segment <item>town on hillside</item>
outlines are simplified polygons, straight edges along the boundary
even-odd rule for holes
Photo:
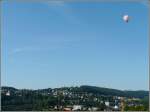
[[[144,111],[148,110],[148,91],[124,91],[112,89],[95,87],[89,86],[83,86],[79,87],[68,87],[58,88],[50,89],[52,88],[35,90],[21,89],[17,89],[10,87],[2,87],[2,110],[10,111],[13,110],[36,110],[43,111],[41,110],[48,111],[125,111],[123,110],[128,111],[128,110],[135,111]]]

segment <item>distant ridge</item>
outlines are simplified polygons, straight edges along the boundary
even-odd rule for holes
[[[130,97],[141,98],[148,97],[149,95],[149,91],[139,90],[135,91],[121,90],[108,88],[93,86],[85,85],[83,85],[79,87],[68,87],[54,88],[56,90],[61,90],[70,89],[71,91],[78,92],[84,92],[96,94],[106,95],[115,96]],[[28,89],[17,89],[13,87],[2,86],[2,88],[0,89],[4,90],[8,91],[8,90],[13,92],[15,91],[24,90],[31,91],[48,92],[49,90],[53,90],[51,88],[41,89],[34,90]]]

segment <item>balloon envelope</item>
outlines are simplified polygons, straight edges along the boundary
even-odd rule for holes
[[[128,15],[124,15],[123,18],[124,21],[127,22],[129,21],[129,16]]]

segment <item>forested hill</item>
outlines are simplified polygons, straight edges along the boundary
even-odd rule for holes
[[[26,91],[31,92],[29,91],[33,92],[46,93],[53,91],[51,90],[66,90],[68,91],[78,93],[76,92],[80,93],[87,92],[85,93],[99,94],[103,95],[116,96],[131,97],[140,98],[144,98],[149,96],[149,91],[145,91],[141,90],[137,91],[131,91],[123,90],[125,91],[121,90],[113,89],[100,87],[92,86],[82,85],[84,86],[76,87],[67,87],[57,88],[51,89],[53,88],[41,89],[36,90],[22,89],[18,89],[11,87],[5,87],[7,86],[3,87],[5,86],[2,87],[2,91],[10,91],[11,93],[15,93],[17,91]]]
[[[93,93],[106,95],[117,96],[131,97],[140,98],[148,97],[149,95],[149,91],[137,90],[139,91],[131,91],[123,90],[125,91],[115,89],[105,88],[93,86],[81,86],[80,88],[84,91]]]

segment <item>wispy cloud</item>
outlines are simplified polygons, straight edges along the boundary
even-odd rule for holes
[[[63,1],[54,0],[56,1],[53,0],[51,1],[45,1],[44,3],[51,6],[64,6],[65,5],[65,1],[61,0]]]
[[[77,43],[80,41],[70,40],[64,40],[62,41],[55,41],[49,42],[49,45],[46,44],[46,42],[44,46],[31,46],[16,48],[14,48],[9,51],[8,55],[14,55],[24,53],[26,53],[33,52],[31,53],[36,52],[41,52],[50,51],[48,52],[61,49],[64,49],[77,46]]]
[[[67,5],[72,1],[67,1],[63,0],[65,1],[61,0],[54,0],[50,1],[46,1],[41,3],[48,6],[50,10],[52,10],[61,16],[63,17],[61,18],[65,18],[69,23],[74,24],[80,24],[80,22],[79,18],[77,18],[74,14],[74,9],[73,11],[70,5]]]
[[[62,49],[66,49],[74,47],[79,47],[81,43],[86,42],[84,41],[92,42],[90,41],[94,40],[94,38],[90,39],[84,38],[75,37],[77,38],[61,38],[57,39],[53,38],[50,40],[44,41],[46,40],[42,41],[41,42],[40,46],[39,44],[36,44],[29,46],[18,47],[10,49],[8,53],[10,55],[14,55],[23,53],[27,53],[40,52],[49,52],[58,50]]]
[[[26,52],[35,51],[39,51],[41,49],[34,47],[24,47],[20,48],[15,48],[10,50],[9,55],[13,55]]]
[[[12,50],[9,52],[9,55],[16,54],[21,52],[25,50],[22,48],[16,48]]]
[[[147,7],[149,7],[150,5],[150,1],[148,0],[142,0],[139,2]]]

